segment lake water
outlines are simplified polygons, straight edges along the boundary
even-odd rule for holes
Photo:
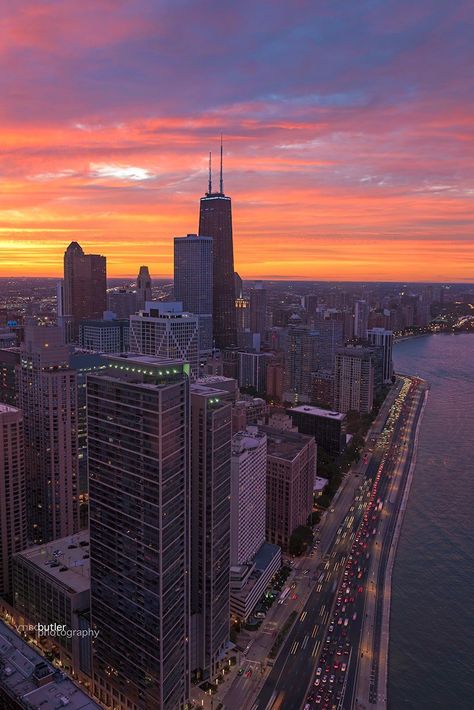
[[[389,710],[466,710],[474,708],[474,397],[474,334],[447,335],[441,334],[407,340],[394,347],[395,368],[397,372],[419,375],[428,381],[431,387],[421,429],[416,468],[402,530],[394,569],[390,637],[389,682]]]

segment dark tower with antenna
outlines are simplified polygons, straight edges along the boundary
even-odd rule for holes
[[[220,157],[220,171],[219,192],[212,192],[211,153],[209,157],[209,174],[208,191],[200,201],[199,235],[213,238],[213,330],[214,346],[221,348],[237,346],[237,336],[235,303],[233,244],[231,198],[225,195],[223,191],[223,145],[221,136]]]

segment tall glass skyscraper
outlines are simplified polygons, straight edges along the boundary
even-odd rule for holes
[[[235,303],[235,292],[231,198],[225,195],[223,191],[222,164],[222,144],[221,147],[220,188],[218,192],[212,192],[211,171],[209,175],[208,193],[200,200],[199,234],[213,238],[213,332],[215,346],[221,348],[237,346],[237,337]]]
[[[182,362],[132,354],[108,357],[109,368],[104,373],[88,375],[87,392],[89,459],[91,576],[91,618],[94,629],[100,631],[93,645],[94,694],[107,706],[120,710],[165,710],[183,707],[189,696],[190,540],[190,434],[189,365]]]
[[[212,352],[213,328],[213,240],[209,237],[189,234],[185,237],[175,237],[174,242],[174,295],[176,301],[182,302],[184,310],[198,316],[199,328],[199,346],[201,354],[208,354]]]

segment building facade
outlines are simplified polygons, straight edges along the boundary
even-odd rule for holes
[[[291,418],[292,422],[297,428],[300,433],[309,435],[314,437],[316,444],[326,451],[326,453],[333,457],[339,456],[345,448],[345,423],[346,417],[343,413],[318,408],[318,407],[304,405],[288,410],[287,411]]]
[[[138,311],[145,307],[146,302],[152,300],[152,282],[148,266],[144,265],[140,267],[136,283],[136,307]]]
[[[335,361],[335,385],[334,407],[339,412],[346,413],[351,410],[363,413],[368,413],[372,411],[374,399],[374,380],[375,372],[373,355],[370,349],[360,346],[355,347],[345,347],[337,351]]]
[[[199,227],[198,234],[213,238],[213,337],[216,347],[221,348],[231,347],[237,344],[234,267],[231,198],[223,193],[222,166],[222,146],[221,148],[221,159],[220,188],[218,192],[212,192],[211,174],[209,178],[208,192],[200,201]]]
[[[393,375],[393,358],[392,354],[393,348],[393,331],[382,328],[373,328],[368,330],[368,340],[371,345],[378,346],[383,349],[383,384],[391,384]]]
[[[69,366],[69,349],[64,343],[64,329],[31,325],[25,327],[24,338],[20,351],[20,362],[18,369],[19,407],[23,410],[27,491],[28,538],[32,543],[39,544],[77,532],[79,525],[78,456],[78,408],[76,372]]]
[[[93,254],[85,254],[78,242],[72,242],[68,247],[64,256],[64,271],[62,317],[70,320],[70,331],[68,339],[77,340],[79,324],[80,320],[100,319],[107,307],[106,284],[106,257]]]
[[[209,237],[189,234],[185,237],[175,237],[174,242],[174,296],[176,300],[182,302],[184,310],[198,316],[200,349],[201,354],[208,354],[212,352],[213,344],[213,240]]]
[[[102,702],[119,710],[162,710],[182,707],[189,697],[190,543],[190,476],[189,365],[176,361],[136,355],[109,358],[109,369],[102,374],[89,375],[87,383],[87,409],[88,413],[91,574],[91,615],[93,628],[99,632],[93,646],[93,683],[95,696]]]
[[[267,435],[267,494],[266,517],[266,540],[287,550],[292,532],[300,525],[305,525],[313,506],[313,489],[316,472],[316,446],[314,438],[294,432],[277,430],[261,425],[258,430]]]
[[[12,556],[26,547],[27,539],[26,500],[26,490],[24,457],[23,416],[21,411],[9,405],[0,404],[0,598],[10,599],[12,584]]]
[[[231,563],[234,567],[251,561],[258,550],[265,540],[266,477],[267,440],[265,435],[260,433],[256,427],[249,427],[244,431],[235,434],[232,440],[232,472],[231,495]]]
[[[172,302],[153,302],[147,304],[146,308],[138,314],[130,317],[130,350],[137,353],[171,359],[178,359],[188,362],[191,367],[191,376],[194,381],[199,375],[199,323],[198,316],[182,311],[182,303]]]
[[[117,353],[126,352],[129,347],[129,320],[112,320],[81,321],[79,325],[79,347],[89,352],[104,353]]]
[[[229,639],[229,620],[230,516],[231,444],[232,439],[231,422],[231,405],[225,399],[221,390],[201,385],[191,385],[191,637],[191,671],[195,679],[214,679],[226,650]]]

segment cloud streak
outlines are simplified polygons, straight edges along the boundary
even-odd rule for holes
[[[447,3],[391,1],[376,4],[367,0],[338,7],[326,0],[255,4],[245,0],[237,4],[184,0],[105,0],[23,2],[15,1],[0,9],[0,20],[5,30],[0,53],[0,181],[0,274],[60,274],[63,250],[72,234],[108,256],[109,275],[131,275],[134,263],[148,263],[156,276],[172,274],[172,237],[197,230],[198,199],[207,186],[207,151],[218,147],[218,134],[225,134],[225,188],[234,200],[235,265],[244,277],[333,278],[440,279],[464,279],[473,263],[474,127],[473,45],[474,13],[471,2]]]

